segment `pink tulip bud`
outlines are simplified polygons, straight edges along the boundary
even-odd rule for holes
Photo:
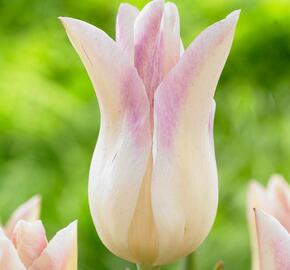
[[[5,234],[9,237],[11,237],[13,231],[16,224],[19,220],[32,221],[39,219],[40,215],[41,201],[41,197],[38,195],[36,195],[18,207],[12,214],[8,221],[4,227]]]
[[[273,175],[270,180],[267,187],[265,188],[256,181],[252,181],[249,186],[247,202],[248,214],[249,227],[251,236],[252,254],[252,270],[256,270],[265,269],[260,267],[259,262],[259,249],[256,230],[256,224],[253,209],[254,208],[260,209],[268,213],[278,220],[287,231],[290,232],[290,187],[288,183],[284,180],[282,176],[277,175]],[[273,269],[271,268],[265,268],[266,269]]]
[[[9,239],[4,233],[0,233],[0,269],[3,270],[77,270],[77,223],[76,221],[60,231],[55,235],[49,243],[47,241],[45,231],[41,221],[28,222],[21,220],[17,222],[12,234],[12,239]]]
[[[105,245],[115,254],[130,261],[143,264],[158,265],[169,263],[194,251],[203,241],[209,233],[216,215],[218,199],[218,185],[215,155],[213,149],[213,103],[214,92],[231,47],[239,12],[235,11],[222,20],[214,24],[201,33],[185,51],[180,39],[179,18],[177,7],[171,3],[165,3],[161,0],[156,0],[149,3],[140,11],[128,4],[121,4],[117,18],[116,42],[101,30],[92,25],[76,19],[68,18],[60,18],[73,45],[85,66],[94,87],[99,103],[101,115],[101,125],[97,145],[92,159],[89,184],[89,195],[90,209],[98,234]]]

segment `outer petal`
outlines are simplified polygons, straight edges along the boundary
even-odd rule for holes
[[[133,62],[134,64],[134,24],[135,20],[139,13],[138,9],[135,7],[129,4],[125,3],[120,5],[117,17],[116,28],[116,41],[118,45],[128,56],[132,64]]]
[[[19,258],[16,250],[13,245],[13,244],[9,239],[2,235],[1,237],[0,235],[0,269],[3,270],[26,270],[26,269]]]
[[[251,255],[252,265],[251,269],[254,270],[258,270],[260,269],[259,264],[259,250],[258,246],[256,229],[255,214],[253,210],[255,208],[261,209],[265,209],[266,210],[268,206],[269,208],[269,204],[267,201],[267,193],[264,187],[256,181],[251,181],[248,188],[247,199],[247,214],[249,226],[251,245],[252,257]]]
[[[286,229],[273,217],[260,210],[255,211],[257,230],[258,240],[259,244],[260,266],[260,270],[283,270],[290,269],[290,236]]]
[[[134,32],[135,52],[135,65],[141,78],[143,79],[148,96],[152,107],[153,105],[154,92],[164,77],[172,67],[176,64],[179,59],[180,53],[180,39],[179,18],[178,11],[175,5],[171,3],[164,5],[162,0],[155,0],[147,4],[136,19]]]
[[[68,226],[57,233],[54,237],[49,243],[46,249],[45,248],[40,257],[34,261],[29,270],[77,270],[77,222],[75,221]]]
[[[32,222],[28,222],[21,220],[16,224],[13,234],[12,239],[17,250],[19,256],[26,267],[29,267],[36,258],[38,258],[47,245],[47,241],[46,237],[45,230],[41,221],[40,220]]]
[[[200,34],[183,55],[179,62],[165,78],[158,88],[155,97],[155,105],[153,151],[152,207],[157,227],[160,245],[160,253],[156,264],[164,264],[168,262],[168,258],[174,260],[196,249],[207,235],[213,223],[216,214],[218,198],[218,186],[215,157],[212,148],[212,140],[208,130],[208,126],[214,92],[231,46],[239,14],[236,10],[225,19],[213,25]]]
[[[36,195],[16,209],[11,216],[5,227],[5,231],[8,237],[11,237],[13,231],[16,224],[19,220],[34,221],[38,219],[39,219],[40,214],[41,202],[41,197],[37,195]]]
[[[149,105],[143,83],[136,70],[130,63],[119,47],[102,31],[86,23],[74,19],[64,18],[62,20],[73,44],[83,61],[93,83],[99,102],[101,114],[101,126],[98,141],[91,165],[89,188],[89,196],[90,208],[99,236],[108,248],[117,255],[130,260],[134,260],[128,248],[128,232],[137,201],[149,160],[151,149],[151,140],[149,114]]]

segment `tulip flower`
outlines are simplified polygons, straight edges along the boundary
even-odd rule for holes
[[[272,216],[260,210],[256,210],[255,215],[257,234],[259,253],[260,270],[286,270],[290,269],[290,235],[286,228],[276,219]]]
[[[282,176],[277,175],[273,175],[270,180],[267,187],[265,188],[260,184],[256,181],[251,181],[248,191],[247,200],[248,215],[249,227],[251,236],[252,256],[252,270],[260,270],[259,261],[259,249],[257,240],[255,218],[253,210],[255,208],[265,211],[271,215],[275,218],[290,232],[290,187],[288,183],[284,180]]]
[[[31,222],[21,220],[17,222],[12,234],[12,239],[9,239],[2,230],[0,233],[0,269],[3,270],[77,270],[77,223],[73,222],[68,226],[57,233],[49,243],[47,241],[45,230],[41,221],[39,220]]]
[[[16,224],[19,220],[32,221],[38,220],[40,216],[41,200],[40,196],[36,195],[24,203],[19,206],[12,214],[7,223],[3,226],[3,230],[8,237],[11,237],[11,235],[13,231]]]
[[[91,79],[99,102],[101,123],[98,140],[92,160],[89,181],[89,200],[91,213],[98,233],[104,244],[116,255],[140,265],[153,266],[167,264],[194,251],[204,240],[210,231],[216,215],[218,199],[218,184],[213,139],[214,92],[231,47],[239,12],[235,11],[226,18],[214,24],[201,33],[185,51],[180,40],[179,17],[177,7],[172,3],[165,3],[161,0],[156,0],[149,3],[140,11],[128,4],[121,4],[117,17],[116,41],[112,40],[106,33],[94,26],[80,20],[64,17],[60,18],[71,42],[78,53]]]

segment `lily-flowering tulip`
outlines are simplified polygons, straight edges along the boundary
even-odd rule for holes
[[[259,253],[260,270],[286,270],[290,269],[290,235],[286,228],[276,219],[272,216],[262,211],[257,209],[255,211],[255,215],[257,234]]]
[[[4,226],[0,226],[5,234],[9,237],[11,237],[13,231],[15,226],[19,220],[32,221],[38,220],[40,216],[41,200],[40,196],[36,195],[24,203],[19,206],[12,214],[7,222]]]
[[[249,186],[247,202],[249,227],[251,236],[252,254],[252,270],[257,270],[261,269],[259,263],[259,250],[257,237],[256,233],[256,229],[255,218],[253,209],[255,208],[260,209],[268,213],[278,220],[287,231],[290,232],[290,187],[288,183],[284,180],[282,176],[277,175],[273,175],[270,180],[267,187],[265,188],[260,184],[256,181],[251,181]]]
[[[47,241],[45,230],[40,220],[29,222],[21,220],[17,222],[12,234],[12,239],[8,238],[3,231],[0,231],[0,269],[3,270],[77,270],[77,223],[73,222],[68,226],[57,233],[49,243]]]
[[[214,24],[201,33],[184,52],[181,40],[178,10],[174,4],[157,0],[149,3],[140,11],[128,4],[121,4],[117,17],[116,41],[94,26],[80,20],[69,18],[60,18],[73,45],[84,64],[92,82],[99,102],[101,117],[101,125],[97,145],[92,159],[89,183],[89,200],[91,213],[98,233],[104,244],[115,254],[130,261],[146,265],[160,265],[168,263],[188,254],[197,248],[209,233],[215,218],[218,200],[218,184],[213,139],[214,92],[231,47],[239,12],[235,11],[223,20]]]

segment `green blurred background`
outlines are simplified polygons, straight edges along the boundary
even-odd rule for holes
[[[106,250],[98,238],[90,217],[87,199],[87,181],[90,161],[98,133],[99,119],[97,100],[87,75],[77,55],[71,46],[57,17],[61,15],[74,17],[85,20],[98,26],[114,37],[115,17],[120,1],[80,0],[0,0],[0,216],[4,222],[16,206],[38,192],[43,198],[42,218],[50,236],[74,219],[79,219],[79,269],[122,270],[127,264],[115,257]],[[290,180],[290,2],[286,0],[206,0],[202,1],[186,0],[175,0],[180,10],[182,36],[186,47],[200,31],[210,24],[224,17],[231,11],[238,8],[242,9],[234,44],[216,93],[217,109],[215,124],[215,141],[220,183],[220,203],[217,217],[213,230],[197,252],[197,263],[200,269],[211,269],[218,259],[224,260],[226,269],[244,270],[250,268],[250,254],[245,209],[245,197],[248,180],[255,177],[265,184],[272,172],[282,173]],[[141,8],[147,1],[127,1]],[[170,269],[177,269],[175,263]]]

